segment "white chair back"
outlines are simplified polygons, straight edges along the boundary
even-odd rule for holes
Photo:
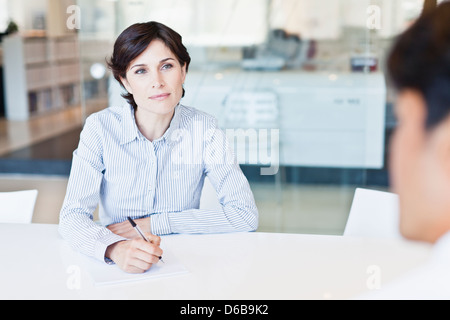
[[[0,192],[0,223],[17,223],[26,224],[31,223],[34,211],[35,203],[37,198],[38,192],[37,190],[25,190],[27,191],[7,192]]]
[[[373,237],[384,238],[402,238],[399,229],[399,208],[398,195],[392,193],[374,190],[356,188],[354,197],[344,233],[344,236]]]

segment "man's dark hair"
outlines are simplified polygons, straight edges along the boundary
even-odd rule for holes
[[[427,130],[432,128],[447,117],[450,112],[450,2],[443,2],[434,9],[427,11],[407,30],[397,39],[388,58],[387,65],[389,75],[395,86],[399,91],[406,89],[414,89],[421,93],[426,101],[428,113],[426,123]]]
[[[133,24],[122,32],[117,39],[114,45],[114,50],[110,59],[107,63],[117,81],[124,87],[121,78],[126,79],[126,72],[131,62],[144,52],[152,41],[157,39],[162,40],[165,44],[173,53],[177,58],[181,66],[186,65],[186,73],[188,70],[191,59],[187,50],[183,44],[181,35],[163,24],[151,20],[150,22]],[[129,93],[122,95],[136,110],[137,106],[132,94]],[[183,88],[183,97],[185,92]]]

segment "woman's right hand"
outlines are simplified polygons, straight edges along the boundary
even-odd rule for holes
[[[117,264],[119,268],[128,273],[142,273],[148,270],[155,264],[159,262],[163,252],[159,246],[160,242],[160,237],[149,234],[146,235],[150,242],[148,242],[142,239],[138,238],[131,240],[121,241],[109,246],[106,251],[105,256],[113,261]]]

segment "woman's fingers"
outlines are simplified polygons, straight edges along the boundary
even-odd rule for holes
[[[130,273],[142,273],[148,270],[155,264],[159,262],[159,258],[163,253],[163,252],[159,245],[153,244],[142,239],[133,239],[135,240],[121,241],[113,246],[110,253],[110,257],[123,271]]]

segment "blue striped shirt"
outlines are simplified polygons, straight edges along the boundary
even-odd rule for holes
[[[137,128],[133,108],[129,106],[107,108],[88,117],[81,134],[78,148],[74,151],[72,166],[66,194],[60,215],[59,232],[77,250],[87,255],[103,261],[106,248],[112,244],[125,239],[109,231],[106,226],[125,221],[128,216],[136,219],[150,216],[152,234],[163,235],[174,233],[207,233],[245,231],[255,231],[258,225],[258,213],[250,187],[237,162],[223,131],[219,129],[215,118],[198,110],[178,104],[169,128],[162,137],[152,142],[145,138]],[[206,175],[215,188],[222,210],[199,209],[200,197]],[[93,213],[100,204],[100,224],[93,222]]]

